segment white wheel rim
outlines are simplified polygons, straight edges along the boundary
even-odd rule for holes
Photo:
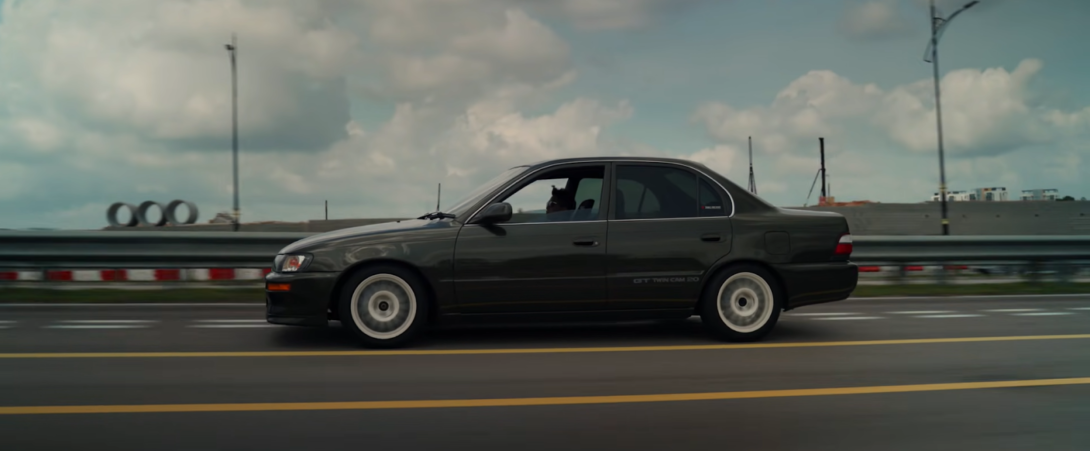
[[[389,274],[377,274],[367,278],[356,287],[351,299],[351,315],[356,327],[367,336],[377,339],[389,339],[401,336],[412,324],[416,316],[417,304],[414,292],[407,282],[399,277]]]
[[[757,274],[745,272],[733,275],[722,284],[717,297],[717,308],[720,318],[727,327],[739,333],[748,333],[756,331],[765,325],[772,315],[774,302],[771,288],[765,280]]]

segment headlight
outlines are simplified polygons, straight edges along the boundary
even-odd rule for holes
[[[297,272],[301,270],[310,257],[306,255],[284,255],[279,268],[279,272],[287,273],[288,272]]]

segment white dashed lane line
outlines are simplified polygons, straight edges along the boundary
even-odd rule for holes
[[[956,313],[953,311],[945,310],[938,310],[934,311],[907,311],[887,312],[891,314],[906,315],[928,315],[943,314]]]
[[[207,319],[194,321],[201,324],[191,325],[188,327],[195,328],[255,328],[278,327],[277,325],[268,323],[267,320],[261,319]]]
[[[979,314],[933,314],[935,315],[930,315],[914,316],[914,318],[923,318],[927,319],[932,318],[960,318],[979,317],[986,316]]]
[[[63,320],[57,322],[72,324],[142,324],[159,322],[154,320]]]
[[[821,317],[811,318],[814,320],[862,320],[883,319],[882,317],[870,316],[831,316],[827,317]]]
[[[56,321],[61,324],[48,325],[43,327],[50,329],[124,329],[147,328],[152,323],[156,323],[159,321],[147,320],[62,320],[64,321]]]
[[[268,321],[264,319],[206,319],[204,320],[196,320],[193,322],[204,323],[265,323]]]
[[[830,313],[822,312],[820,313],[791,313],[790,316],[846,316],[859,315],[859,313]]]
[[[1041,311],[1043,309],[1035,308],[1028,308],[1024,309],[998,309],[982,310],[986,312],[1003,313],[1029,312]]]
[[[1012,316],[1054,316],[1069,315],[1074,314],[1070,312],[1031,312],[1029,313],[1016,313]]]

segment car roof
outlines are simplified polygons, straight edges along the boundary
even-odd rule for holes
[[[604,161],[613,162],[635,161],[642,162],[674,163],[689,166],[703,167],[704,165],[694,161],[680,158],[654,157],[630,156],[588,156],[586,157],[577,157],[547,160],[543,160],[521,166],[536,169],[545,166],[567,163],[594,162]]]

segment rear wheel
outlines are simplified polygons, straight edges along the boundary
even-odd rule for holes
[[[782,309],[783,296],[782,291],[771,274],[763,268],[755,265],[737,265],[717,274],[706,290],[701,301],[700,315],[706,328],[719,339],[731,341],[755,341],[764,337],[774,328]]]
[[[366,347],[389,348],[403,346],[415,338],[425,326],[427,311],[430,302],[423,284],[416,275],[399,267],[388,265],[380,265],[359,270],[345,283],[340,296],[338,312],[342,325],[350,330]]]

